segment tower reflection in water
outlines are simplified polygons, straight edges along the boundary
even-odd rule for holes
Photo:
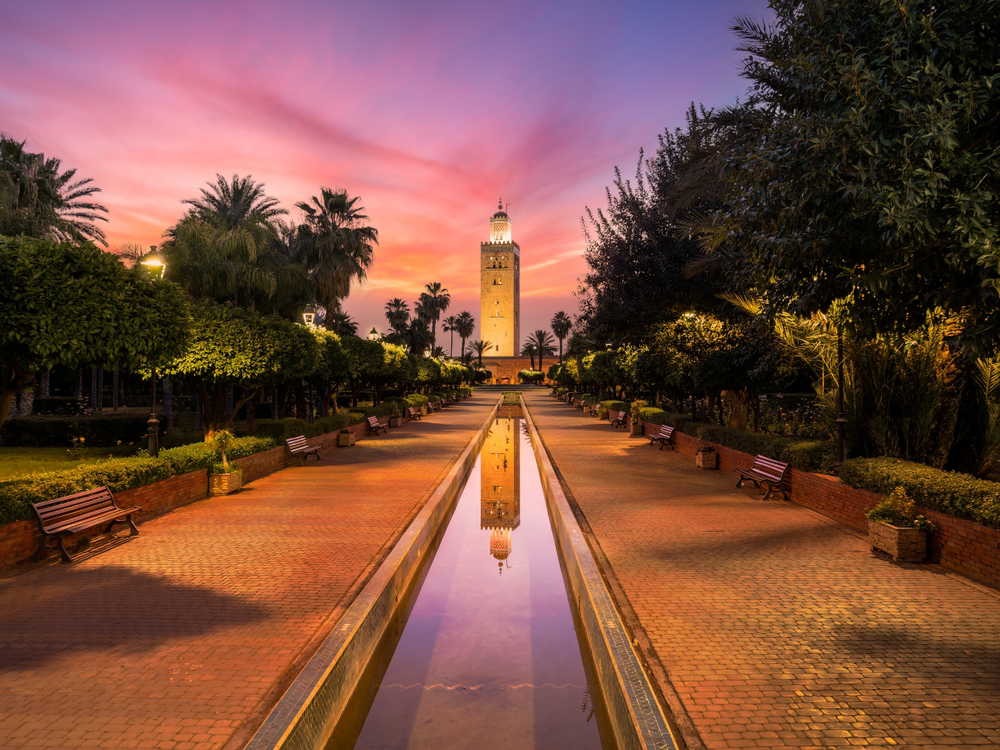
[[[513,532],[520,524],[520,440],[519,429],[522,421],[517,418],[496,418],[481,450],[481,528],[490,530],[490,553],[498,562],[498,568],[501,575],[511,553]]]

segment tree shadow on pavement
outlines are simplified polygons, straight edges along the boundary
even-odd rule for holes
[[[267,609],[239,598],[204,587],[179,583],[168,578],[119,566],[95,568],[64,568],[40,571],[8,580],[0,591],[0,670],[22,671],[36,668],[62,655],[81,651],[106,652],[110,649],[123,649],[128,652],[145,651],[165,641],[258,622],[268,617]]]

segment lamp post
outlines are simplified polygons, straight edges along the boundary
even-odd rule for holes
[[[840,468],[845,459],[846,447],[846,419],[844,409],[844,366],[842,329],[838,326],[838,343],[837,347],[838,359],[838,395],[837,400],[838,414],[835,421],[836,427],[836,460],[834,468],[834,474],[839,476]]]
[[[308,327],[315,327],[316,307],[310,303],[305,308],[302,314],[304,325]]]
[[[151,409],[149,419],[147,423],[148,445],[148,452],[151,457],[157,457],[159,445],[159,422],[156,411],[156,367],[151,367]],[[161,253],[157,251],[156,246],[150,246],[150,252],[140,259],[141,265],[153,272],[159,271],[160,279],[164,277],[166,265],[164,257]]]

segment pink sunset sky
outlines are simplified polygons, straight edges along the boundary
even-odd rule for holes
[[[633,175],[640,147],[652,153],[658,133],[681,126],[690,101],[719,107],[745,92],[730,22],[738,14],[769,19],[765,0],[662,0],[658,2],[238,2],[33,1],[3,4],[0,23],[0,130],[93,179],[110,214],[105,228],[111,248],[126,243],[156,244],[183,212],[182,199],[194,197],[218,173],[252,175],[298,219],[294,205],[329,185],[359,196],[381,239],[368,280],[344,302],[363,334],[374,326],[385,331],[384,303],[397,296],[412,302],[427,282],[440,281],[453,295],[447,315],[467,310],[479,318],[479,243],[486,240],[499,195],[509,204],[514,239],[521,246],[522,336],[548,325],[555,311],[578,312],[574,291],[586,270],[581,219],[586,207],[603,208],[615,165]]]

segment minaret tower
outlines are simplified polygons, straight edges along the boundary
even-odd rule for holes
[[[481,301],[480,322],[481,340],[492,343],[492,347],[488,352],[489,356],[515,357],[520,355],[519,331],[519,246],[512,241],[510,216],[504,211],[501,201],[495,214],[490,219],[490,241],[481,244]]]

